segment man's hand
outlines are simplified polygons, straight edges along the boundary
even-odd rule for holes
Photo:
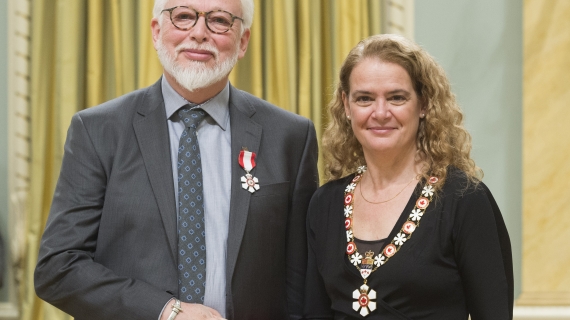
[[[197,304],[181,302],[181,310],[175,318],[175,320],[225,320],[216,310],[208,307],[201,304]],[[166,307],[163,312],[160,320],[167,320],[172,311],[172,307],[175,302],[172,298]]]

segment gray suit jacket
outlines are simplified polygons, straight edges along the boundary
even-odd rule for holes
[[[78,319],[145,319],[156,320],[166,301],[178,293],[176,213],[166,114],[159,81],[150,87],[133,92],[95,107],[78,112],[73,118],[68,132],[61,171],[45,231],[43,235],[34,279],[37,295]],[[316,135],[313,124],[309,120],[285,111],[247,93],[230,87],[231,144],[233,161],[227,260],[227,319],[297,319],[301,317],[306,266],[306,247],[305,220],[308,203],[318,184]],[[251,173],[260,180],[261,189],[252,194],[242,188],[240,178],[244,173],[237,160],[242,146],[257,153],[257,166]]]

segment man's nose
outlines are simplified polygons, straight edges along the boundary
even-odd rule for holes
[[[206,23],[206,18],[205,14],[201,13],[198,14],[196,24],[190,29],[190,33],[189,36],[194,40],[200,43],[208,40],[209,30]]]

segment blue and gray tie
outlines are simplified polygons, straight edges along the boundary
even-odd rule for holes
[[[206,275],[206,256],[205,225],[202,177],[202,171],[199,146],[196,131],[198,126],[207,114],[202,109],[183,107],[178,112],[186,127],[180,138],[178,153],[178,190],[179,200],[178,207],[179,211],[178,216],[178,253],[179,299],[185,302],[203,303],[204,299]]]

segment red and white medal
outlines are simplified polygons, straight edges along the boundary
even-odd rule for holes
[[[256,153],[248,151],[245,149],[241,150],[238,158],[238,161],[241,167],[246,171],[246,175],[241,177],[242,188],[252,193],[260,189],[259,183],[258,179],[250,174],[250,171],[256,166],[255,161]]]

